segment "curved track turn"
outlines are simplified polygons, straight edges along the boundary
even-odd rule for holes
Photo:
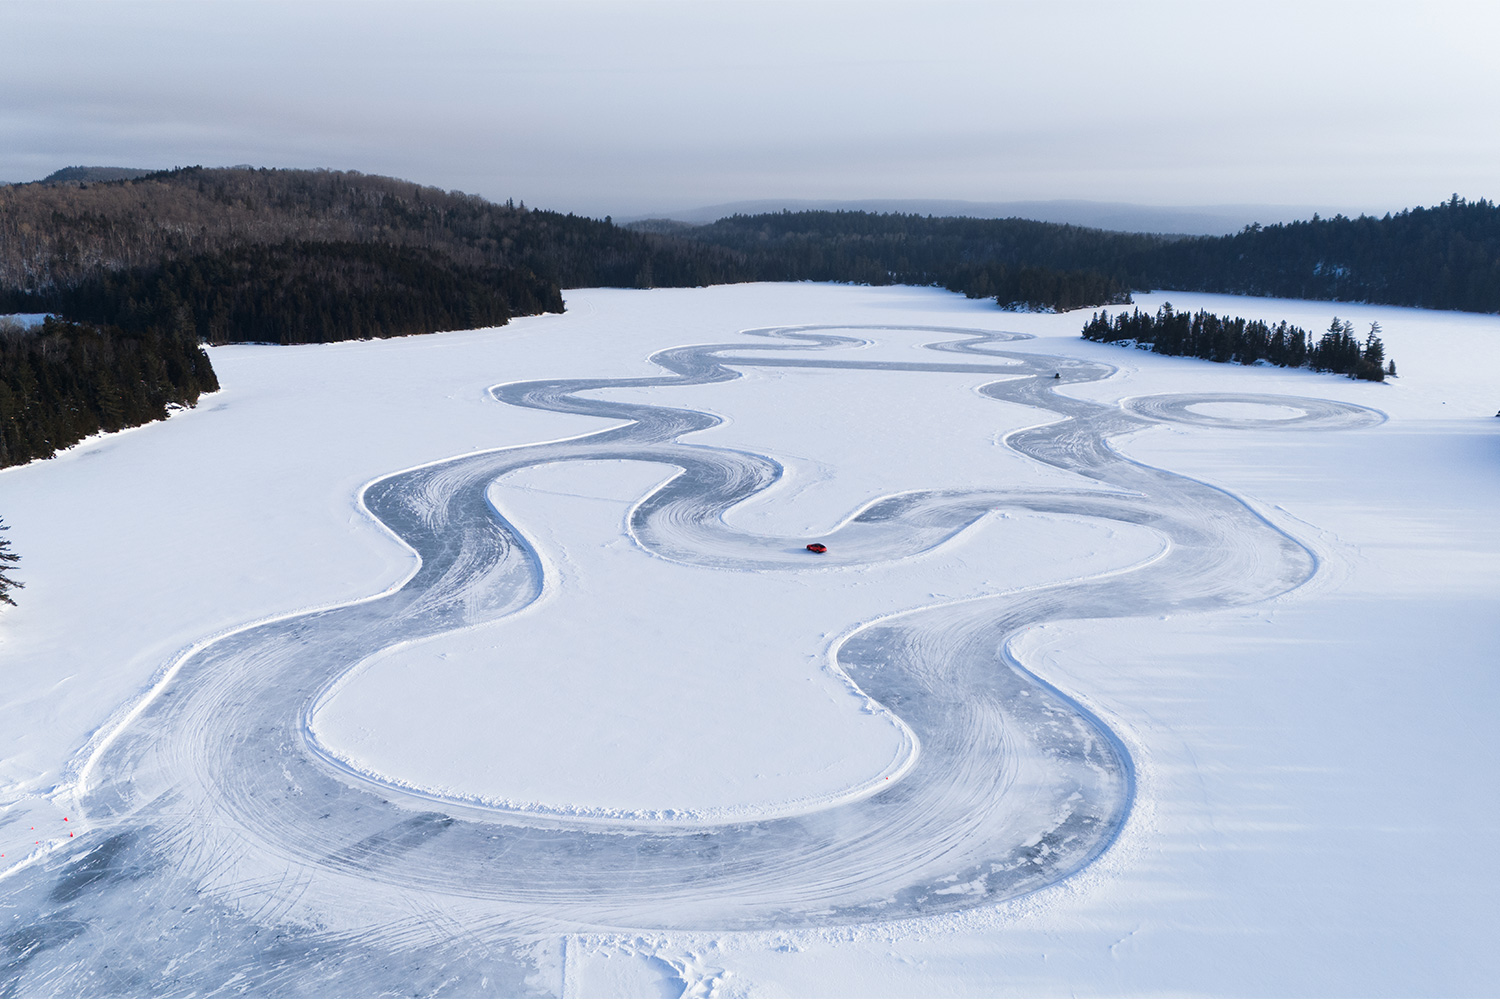
[[[1077,400],[1055,389],[1108,376],[1106,365],[1003,351],[1013,334],[905,325],[951,338],[930,347],[966,357],[938,363],[867,362],[770,355],[859,344],[819,326],[751,331],[774,342],[675,347],[651,358],[670,374],[634,379],[563,379],[500,385],[492,393],[505,404],[609,418],[623,423],[583,437],[469,455],[389,476],[365,490],[365,507],[421,556],[420,568],[396,591],[376,598],[257,625],[225,636],[192,655],[99,760],[84,804],[96,834],[4,888],[8,904],[35,908],[38,920],[5,938],[0,977],[33,992],[174,992],[170,983],[134,968],[135,979],[86,980],[76,952],[108,927],[128,939],[161,942],[205,932],[200,906],[229,943],[202,952],[181,991],[210,993],[240,975],[265,985],[263,992],[309,992],[336,969],[373,968],[352,992],[420,989],[423,957],[483,966],[497,948],[466,945],[450,924],[461,914],[468,935],[520,935],[597,928],[739,929],[856,923],[939,913],[1012,898],[1070,876],[1105,851],[1126,819],[1134,789],[1130,758],[1117,738],[1091,713],[1005,656],[1008,637],[1038,622],[1218,609],[1261,601],[1299,586],[1315,569],[1309,552],[1224,491],[1120,457],[1107,440],[1159,420],[1205,419],[1185,408],[1204,401],[1275,402],[1306,415],[1285,425],[1362,426],[1380,415],[1346,404],[1286,397],[1144,397],[1122,407]],[[510,615],[540,593],[541,565],[521,534],[488,504],[485,491],[499,475],[544,463],[612,458],[660,463],[680,471],[633,508],[628,529],[640,545],[669,560],[736,571],[806,565],[805,542],[736,531],[723,513],[777,481],[782,469],[768,457],[681,442],[718,420],[701,412],[589,398],[591,390],[724,382],[755,366],[993,374],[983,394],[1056,414],[1054,422],[1010,434],[1008,447],[1097,484],[1083,488],[917,491],[868,505],[825,539],[831,550],[818,565],[868,563],[928,550],[997,508],[1060,513],[1131,522],[1158,531],[1170,543],[1161,558],[1119,574],[907,613],[860,630],[838,650],[838,664],[864,692],[899,715],[921,741],[916,765],[881,793],[805,815],[685,830],[526,816],[424,798],[345,772],[309,741],[305,715],[320,693],[358,662],[392,644]],[[316,921],[358,900],[360,933],[333,940]],[[272,934],[287,942],[281,964],[269,963],[247,942]],[[47,924],[73,929],[54,940],[38,929]]]

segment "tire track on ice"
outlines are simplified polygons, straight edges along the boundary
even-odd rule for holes
[[[530,935],[593,929],[737,929],[843,924],[929,915],[1009,899],[1067,878],[1107,849],[1127,816],[1134,786],[1130,760],[1119,740],[1087,710],[1007,657],[1008,639],[1042,621],[1210,610],[1262,601],[1302,584],[1315,569],[1308,551],[1223,490],[1122,458],[1107,441],[1160,420],[1186,420],[1194,401],[1273,402],[1302,412],[1281,426],[1360,427],[1380,417],[1348,404],[1280,397],[1148,397],[1118,407],[1073,399],[1055,389],[1109,376],[1107,365],[1002,350],[1016,335],[951,327],[778,327],[749,333],[776,342],[681,346],[652,356],[669,374],[636,378],[543,380],[497,386],[492,394],[507,404],[608,418],[614,426],[575,438],[462,456],[378,479],[362,495],[367,510],[421,556],[420,566],[401,587],[377,598],[261,623],[225,636],[192,654],[98,760],[98,780],[84,802],[96,834],[7,884],[4,898],[35,917],[84,927],[49,943],[17,931],[5,940],[0,982],[31,992],[206,992],[247,980],[307,992],[337,973],[341,993],[456,988],[482,981],[489,992],[521,992],[533,968],[514,943]],[[668,560],[735,571],[806,566],[805,541],[734,530],[722,514],[779,479],[782,467],[769,457],[680,442],[682,436],[718,423],[709,413],[587,396],[597,390],[721,383],[757,366],[994,375],[981,393],[1055,414],[1056,421],[1008,434],[1006,445],[1040,462],[1093,480],[1095,487],[916,491],[874,501],[824,538],[832,550],[818,564],[860,565],[926,551],[998,508],[1093,517],[1149,527],[1170,541],[1161,558],[1124,572],[881,618],[843,640],[837,662],[862,691],[901,717],[922,749],[907,775],[866,798],[801,815],[688,830],[588,822],[439,802],[351,773],[316,748],[305,725],[310,705],[353,666],[387,646],[510,615],[541,592],[541,563],[520,532],[485,497],[489,484],[508,472],[550,462],[622,459],[661,463],[680,471],[632,508],[628,530],[641,546]],[[860,344],[831,330],[916,329],[951,337],[929,347],[981,359],[915,363],[780,357],[777,353]],[[137,943],[140,952],[114,977],[84,979],[77,955],[103,935]],[[151,959],[198,935],[223,942],[167,981],[150,973]],[[95,861],[85,893],[59,897]],[[257,942],[275,932],[275,962]],[[285,914],[273,926],[255,913]]]

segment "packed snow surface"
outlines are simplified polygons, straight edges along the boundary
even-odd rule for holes
[[[1496,649],[1500,646],[1500,535],[1489,512],[1500,477],[1495,412],[1500,326],[1493,317],[1173,293],[1173,305],[1322,327],[1330,316],[1380,323],[1402,377],[1383,386],[1299,371],[1232,367],[1082,342],[1074,316],[1012,315],[932,290],[770,285],[678,291],[573,291],[567,313],[487,331],[328,347],[215,349],[223,391],[165,423],[88,441],[53,460],[0,473],[0,500],[28,587],[0,623],[8,679],[0,709],[13,740],[0,760],[1,984],[18,994],[369,993],[760,995],[796,994],[1493,993],[1500,982],[1494,957]]]
[[[364,665],[313,716],[314,732],[325,747],[357,767],[442,794],[549,812],[692,821],[803,811],[817,803],[868,793],[905,770],[917,747],[899,719],[848,684],[828,654],[856,624],[917,607],[1092,575],[1156,557],[1163,540],[1140,527],[1072,518],[1018,513],[985,520],[962,540],[902,559],[841,566],[800,550],[784,569],[736,573],[655,558],[622,531],[631,506],[667,478],[659,464],[592,461],[548,464],[505,476],[490,489],[490,501],[550,559],[548,590],[528,609],[490,624],[396,648]],[[734,424],[704,432],[699,440],[740,449],[757,439],[785,463],[800,449],[818,457],[818,465],[792,465],[772,492],[732,524],[821,538],[850,512],[886,491],[935,483],[970,487],[995,473],[993,437],[976,394],[957,390],[914,420],[883,404],[901,372],[853,372],[847,398],[865,402],[831,409],[806,430],[789,402],[821,391],[818,374],[795,371],[733,382]],[[885,468],[891,446],[912,447],[966,422],[973,430],[897,477]],[[616,393],[621,398],[696,403],[675,387]],[[989,380],[946,376],[960,390]],[[518,682],[533,691],[524,701],[513,697]]]
[[[1306,412],[1294,406],[1279,405],[1270,403],[1255,403],[1215,401],[1211,402],[1190,404],[1186,408],[1188,412],[1229,421],[1282,420],[1296,419]]]

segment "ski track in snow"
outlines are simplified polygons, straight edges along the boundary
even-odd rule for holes
[[[749,333],[778,341],[677,347],[651,357],[670,374],[642,378],[541,380],[492,389],[502,403],[614,419],[619,425],[570,439],[472,454],[388,476],[365,489],[365,507],[420,556],[420,568],[395,591],[364,601],[252,625],[194,651],[98,756],[79,804],[89,835],[0,882],[0,897],[19,917],[0,929],[0,995],[546,993],[558,987],[545,941],[563,933],[638,929],[741,930],[853,924],[924,916],[1004,901],[1060,881],[1108,849],[1131,807],[1134,774],[1124,746],[1097,717],[1008,657],[1008,638],[1045,621],[1209,611],[1267,600],[1301,585],[1316,569],[1310,552],[1225,491],[1118,456],[1108,439],[1161,421],[1326,430],[1379,423],[1381,414],[1344,403],[1284,396],[1177,395],[1140,397],[1114,407],[1071,398],[1054,389],[1107,377],[1114,369],[1092,362],[1003,351],[998,345],[1024,335],[941,327],[778,327]],[[680,471],[632,509],[628,528],[639,545],[664,559],[732,571],[808,567],[807,541],[830,546],[817,565],[860,565],[930,550],[997,508],[1101,518],[1149,527],[1169,540],[1163,556],[1123,572],[884,617],[856,632],[837,650],[840,669],[913,731],[921,748],[910,771],[875,794],[800,815],[681,829],[495,810],[425,796],[356,772],[316,745],[306,721],[317,698],[357,663],[390,645],[496,619],[525,607],[541,591],[541,561],[485,495],[497,476],[542,463],[603,459],[657,462]],[[773,484],[782,470],[768,457],[679,441],[719,420],[702,412],[584,397],[593,390],[728,382],[749,366],[993,374],[982,394],[1056,413],[1056,421],[1009,434],[1008,447],[1096,482],[1096,487],[909,492],[875,501],[821,539],[765,537],[728,527],[724,511]],[[828,330],[911,329],[954,337],[928,346],[963,358],[926,364],[765,355],[859,344]],[[1240,421],[1193,412],[1189,406],[1225,402],[1279,407],[1278,420]]]

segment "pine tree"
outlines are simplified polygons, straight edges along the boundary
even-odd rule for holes
[[[15,602],[9,592],[14,589],[22,589],[25,585],[9,576],[13,564],[19,561],[19,556],[12,552],[9,540],[4,538],[0,538],[0,603],[15,606]],[[0,532],[9,531],[8,527],[0,519]]]
[[[1359,378],[1371,381],[1383,381],[1386,374],[1383,365],[1385,361],[1383,343],[1379,335],[1381,328],[1379,322],[1372,322],[1360,359],[1355,371]]]
[[[1363,356],[1364,360],[1379,365],[1384,362],[1384,354],[1383,343],[1380,338],[1381,327],[1378,322],[1372,322],[1366,341]]]

